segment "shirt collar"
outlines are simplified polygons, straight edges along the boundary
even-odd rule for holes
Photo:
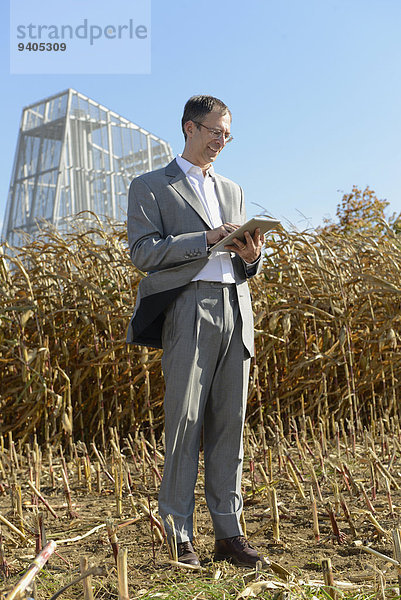
[[[202,173],[201,168],[193,164],[184,158],[183,158],[181,154],[176,155],[176,161],[178,165],[184,173],[185,175],[189,175],[188,174],[191,170],[192,169],[194,173]],[[214,178],[214,168],[212,164],[206,172],[206,174],[212,176],[210,177]]]

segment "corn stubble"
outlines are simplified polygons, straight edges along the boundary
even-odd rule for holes
[[[246,576],[247,586],[238,597],[244,597],[252,590],[287,590],[297,597],[304,598],[306,588],[321,589],[334,600],[344,591],[367,592],[376,584],[398,586],[401,582],[401,562],[400,537],[401,497],[398,483],[401,479],[398,464],[401,459],[401,430],[396,426],[386,437],[385,445],[380,435],[356,434],[330,438],[317,426],[314,431],[318,451],[312,459],[305,450],[312,442],[300,423],[297,441],[294,433],[280,439],[290,469],[280,469],[278,452],[273,448],[267,474],[263,468],[264,452],[253,430],[247,427],[245,433],[245,449],[251,450],[255,466],[253,485],[250,479],[251,471],[247,469],[243,479],[245,503],[266,507],[259,531],[255,531],[255,523],[247,529],[250,540],[263,534],[272,557],[277,555],[285,557],[288,546],[287,529],[280,526],[287,522],[296,529],[298,514],[289,498],[298,497],[298,507],[309,523],[308,543],[312,555],[321,556],[321,579],[310,579],[298,569],[289,571],[279,560],[271,562],[274,575],[257,571]],[[153,548],[153,564],[156,572],[168,564],[176,570],[189,570],[177,562],[175,544],[169,544],[157,510],[156,498],[158,482],[154,485],[151,457],[142,464],[144,448],[143,437],[121,438],[114,429],[104,453],[93,452],[93,457],[102,459],[102,471],[90,467],[93,473],[99,472],[102,482],[101,489],[108,488],[109,507],[114,506],[114,513],[102,520],[105,506],[103,493],[78,478],[80,462],[87,460],[87,449],[83,443],[73,444],[72,458],[66,460],[61,446],[52,448],[44,446],[43,457],[36,472],[28,467],[38,449],[36,440],[15,450],[12,437],[0,437],[1,484],[2,506],[6,507],[7,518],[0,513],[1,536],[0,555],[0,579],[4,580],[5,598],[28,598],[34,579],[40,579],[40,571],[49,557],[48,549],[66,564],[64,580],[58,579],[59,595],[72,586],[82,584],[85,598],[96,597],[95,590],[110,589],[122,599],[132,597],[133,582],[127,565],[135,563],[136,555],[128,554],[126,544],[141,523]],[[373,574],[368,582],[349,567],[345,574],[331,569],[331,563],[336,564],[336,550],[359,548],[380,562],[390,564],[392,569],[380,572],[379,581]],[[100,562],[96,555],[88,556],[85,542],[100,535],[110,549],[100,560],[104,564],[92,566],[92,561]],[[21,578],[10,577],[9,566],[28,554],[32,556],[31,565]],[[370,454],[384,467],[375,478],[375,499],[372,494],[370,463],[366,458]],[[99,512],[94,511],[89,520],[82,509],[91,498],[98,498]],[[206,580],[217,573],[213,561],[198,569]],[[80,575],[69,582],[67,576],[73,565],[69,560],[79,560]],[[223,566],[224,579],[238,585],[235,573]],[[204,475],[202,460],[197,498],[201,497]],[[320,469],[320,455],[325,451],[326,477]],[[75,548],[73,558],[65,559],[66,547]],[[49,455],[57,487],[52,489]],[[116,495],[111,473],[121,482]],[[202,547],[203,533],[196,531],[197,545]],[[69,497],[65,496],[65,478],[70,482]],[[39,581],[40,598],[45,598],[43,584]],[[396,500],[385,508],[389,493]],[[159,465],[164,457],[157,448]],[[319,481],[320,498],[314,495]],[[196,585],[196,580],[190,579],[186,586]],[[352,487],[349,482],[354,475],[357,480]],[[370,568],[371,560],[366,558],[366,570]],[[254,587],[251,579],[264,584]],[[130,536],[121,542],[125,530]],[[323,557],[331,547],[331,556]],[[355,449],[355,456],[351,455],[350,446]],[[37,512],[39,507],[45,510],[45,514]]]

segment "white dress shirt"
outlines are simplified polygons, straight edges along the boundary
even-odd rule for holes
[[[222,217],[218,200],[215,189],[214,174],[213,166],[210,167],[204,176],[201,168],[192,164],[180,155],[176,155],[176,162],[186,176],[202,204],[209,218],[213,228],[223,225]],[[202,280],[207,281],[216,281],[226,283],[235,283],[234,275],[230,253],[222,251],[215,251],[208,262],[197,274],[192,281]],[[206,232],[205,235],[205,244],[207,244],[206,239]]]

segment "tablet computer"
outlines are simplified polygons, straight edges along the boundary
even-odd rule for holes
[[[261,234],[264,234],[271,230],[276,228],[280,223],[280,221],[275,219],[259,217],[254,217],[211,247],[211,251],[219,250],[220,251],[227,251],[224,246],[231,245],[234,238],[238,239],[245,242],[245,236],[244,238],[245,231],[248,231],[252,237],[257,228],[260,228]]]

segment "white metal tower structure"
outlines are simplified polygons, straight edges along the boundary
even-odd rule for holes
[[[40,101],[23,109],[14,165],[3,225],[2,238],[13,246],[21,246],[27,233],[34,236],[43,221],[49,222],[62,231],[66,231],[77,213],[88,210],[101,217],[110,217],[114,220],[126,220],[128,186],[133,177],[165,165],[173,158],[170,144],[73,89],[69,89]]]

